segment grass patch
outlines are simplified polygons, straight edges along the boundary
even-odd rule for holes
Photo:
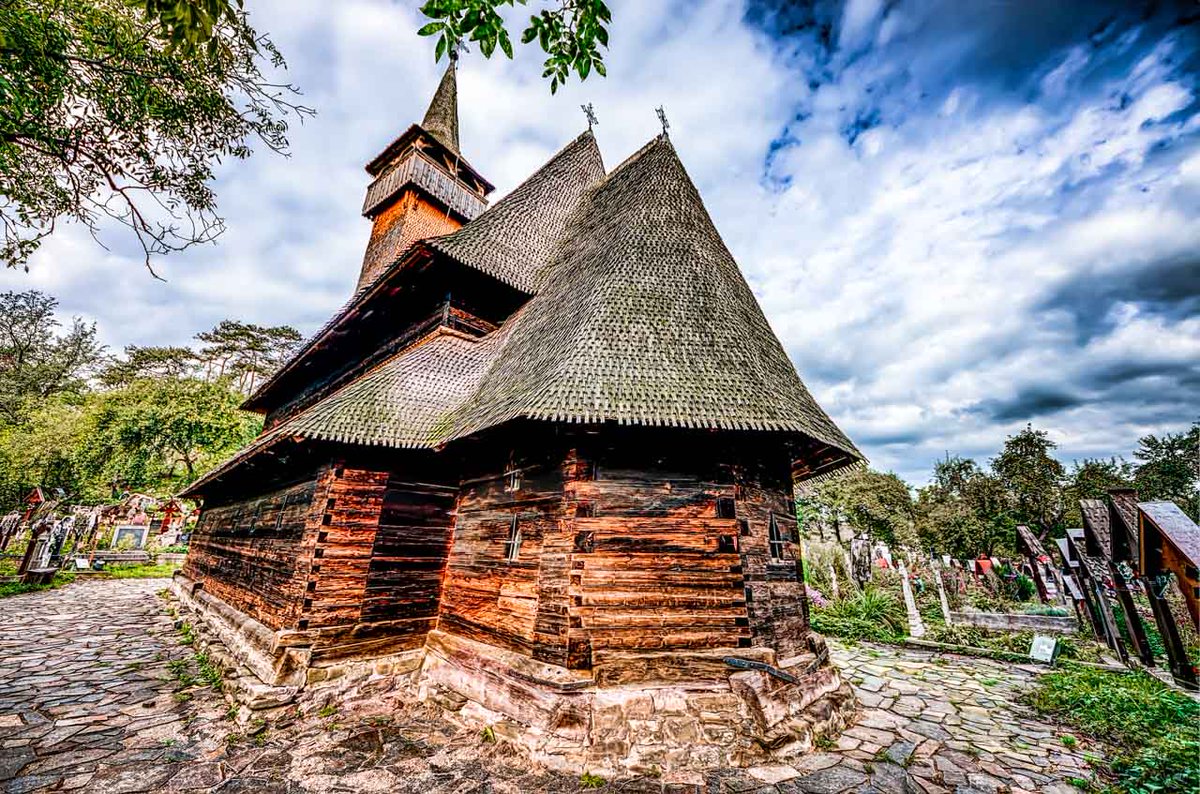
[[[68,571],[58,571],[50,584],[28,584],[17,581],[0,583],[0,598],[53,589],[67,585],[75,580],[75,573]]]
[[[606,780],[602,777],[585,771],[580,778],[580,788],[585,789],[597,789],[606,785]]]
[[[216,690],[221,690],[223,682],[223,675],[219,667],[211,661],[207,654],[201,653],[195,654],[195,660],[199,675],[199,680]]]
[[[1081,733],[1112,745],[1116,751],[1107,761],[1096,759],[1096,763],[1114,779],[1114,791],[1135,794],[1172,791],[1194,791],[1200,788],[1200,735],[1195,728],[1200,722],[1200,705],[1188,697],[1171,689],[1153,677],[1141,672],[1115,672],[1070,666],[1042,676],[1027,700],[1038,711],[1056,717]]]
[[[183,622],[178,631],[180,636],[179,644],[190,646],[194,644],[195,640],[194,631],[192,625],[188,622]]]
[[[992,631],[965,625],[931,627],[923,639],[944,644],[965,646],[1014,655],[1027,659],[1034,635],[1033,631],[1006,632]],[[1100,646],[1091,640],[1062,636],[1058,640],[1058,659],[1070,661],[1101,662]]]
[[[895,643],[903,640],[907,629],[907,618],[904,606],[893,594],[880,589],[868,586],[859,592],[831,603],[823,608],[813,608],[811,612],[811,625],[814,630],[825,635],[843,638]]]
[[[171,578],[178,566],[172,564],[155,565],[151,564],[131,564],[129,565],[116,565],[108,567],[97,575],[113,579],[167,578]]]

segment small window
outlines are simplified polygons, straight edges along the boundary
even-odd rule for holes
[[[727,497],[719,497],[716,501],[716,512],[718,518],[727,519],[732,519],[736,517],[734,499]]]
[[[515,492],[521,489],[521,470],[513,468],[505,472],[505,483],[504,488],[505,492]]]
[[[774,514],[772,513],[769,520],[769,527],[768,542],[769,554],[772,561],[784,561],[784,538]]]
[[[508,538],[505,544],[504,553],[506,561],[510,563],[517,561],[519,555],[522,538],[519,521],[518,517],[514,515],[511,520]]]

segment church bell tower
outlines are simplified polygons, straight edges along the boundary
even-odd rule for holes
[[[368,287],[415,241],[452,232],[481,213],[487,206],[487,196],[494,188],[460,154],[457,103],[456,58],[452,57],[421,123],[413,125],[368,164],[365,169],[374,178],[368,188],[362,211],[374,224],[355,291]]]

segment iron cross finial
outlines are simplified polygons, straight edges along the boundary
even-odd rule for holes
[[[588,122],[588,129],[591,130],[594,124],[598,124],[598,120],[594,112],[593,105],[590,101],[588,104],[580,106],[583,111],[584,112]]]
[[[669,136],[668,129],[669,131],[670,126],[666,116],[664,108],[660,105],[656,110],[656,113],[661,123],[664,136]]]

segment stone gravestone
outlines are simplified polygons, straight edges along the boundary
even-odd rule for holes
[[[914,639],[924,636],[925,628],[921,619],[909,581],[908,574],[904,564],[900,562],[898,569],[901,578],[902,590],[910,629],[909,634]]]
[[[1045,635],[1035,635],[1031,644],[1030,657],[1035,660],[1048,664],[1052,664],[1054,660],[1057,650],[1057,639],[1053,637]]]

